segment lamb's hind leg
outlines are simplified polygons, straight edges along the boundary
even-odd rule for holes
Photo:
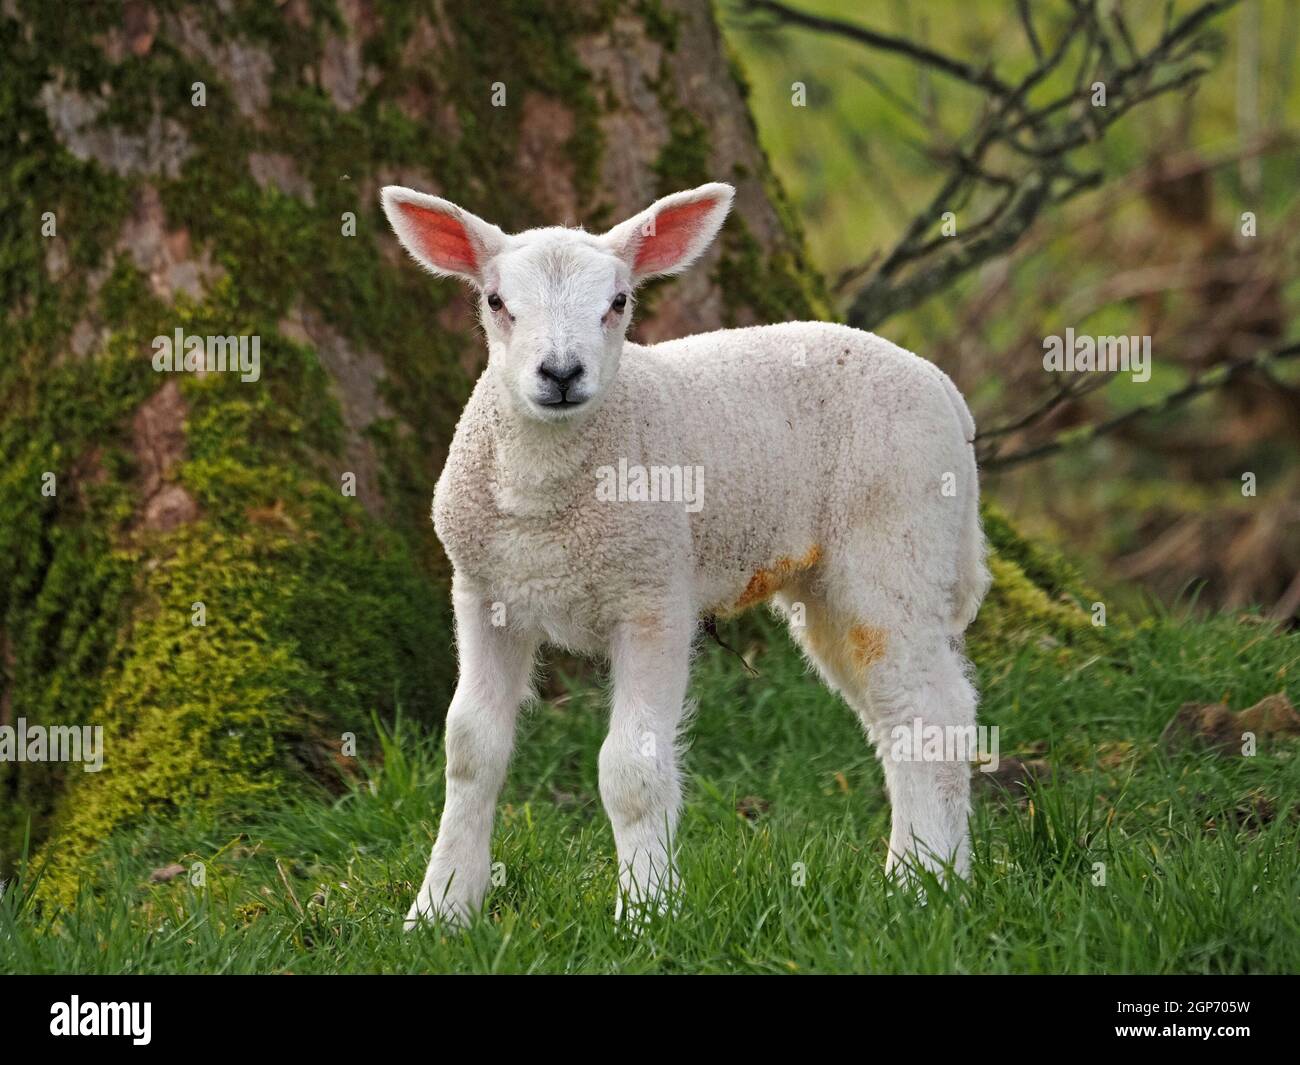
[[[962,878],[968,874],[971,758],[975,733],[976,699],[960,654],[942,633],[930,637],[895,640],[893,650],[886,644],[878,661],[864,667],[870,718],[868,731],[883,767],[892,807],[892,823],[887,873],[902,867],[905,873],[915,864],[942,874],[948,865]],[[851,628],[851,641],[863,630]]]
[[[892,807],[892,827],[886,869],[889,873],[916,863],[939,872],[949,863],[960,876],[967,873],[970,766],[966,759],[975,724],[975,693],[965,675],[964,660],[945,635],[920,636],[888,621],[883,599],[875,597],[853,609],[834,609],[823,598],[806,590],[781,597],[794,635],[831,688],[840,693],[859,716],[883,766]],[[958,744],[917,745],[914,738],[932,736],[931,726],[939,726],[943,739],[954,738]]]

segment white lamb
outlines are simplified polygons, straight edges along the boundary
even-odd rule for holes
[[[665,198],[601,236],[557,226],[510,235],[447,201],[400,187],[383,189],[383,208],[402,245],[430,272],[467,279],[479,292],[490,357],[459,422],[432,504],[435,529],[450,559],[460,674],[446,722],[446,804],[427,872],[406,925],[428,918],[463,924],[481,905],[489,882],[493,813],[512,750],[517,711],[529,696],[535,655],[542,641],[610,658],[613,690],[610,730],[599,756],[600,792],[614,830],[621,879],[617,911],[665,909],[677,882],[673,843],[682,792],[676,750],[693,642],[702,615],[734,613],[770,599],[789,617],[794,637],[875,738],[893,807],[887,868],[966,872],[968,860],[969,764],[890,753],[893,727],[974,726],[976,701],[959,640],[988,588],[969,410],[950,379],[932,364],[874,335],[837,325],[805,322],[720,331],[649,346],[625,342],[636,287],[647,278],[681,272],[709,246],[729,212],[733,188],[710,184]]]

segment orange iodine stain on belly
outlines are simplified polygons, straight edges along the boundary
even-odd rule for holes
[[[849,630],[848,637],[850,648],[850,655],[855,666],[860,670],[865,670],[883,657],[886,651],[887,641],[887,633],[883,628],[867,625],[854,625]]]
[[[778,557],[770,567],[760,568],[753,575],[744,591],[736,602],[734,609],[739,611],[760,603],[768,599],[795,575],[812,568],[821,560],[822,552],[819,545],[813,545],[804,556],[795,560],[787,556]]]

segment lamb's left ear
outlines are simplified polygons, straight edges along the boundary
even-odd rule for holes
[[[673,194],[659,200],[644,211],[612,228],[602,239],[630,267],[633,285],[653,276],[677,274],[687,268],[711,243],[725,220],[734,196],[734,187],[724,183],[710,183],[691,190]]]
[[[381,202],[389,222],[404,247],[422,265],[438,276],[456,276],[482,287],[486,263],[504,249],[508,238],[502,230],[448,201],[399,186],[386,186],[381,193]]]

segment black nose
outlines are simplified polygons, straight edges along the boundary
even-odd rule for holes
[[[571,384],[581,377],[584,371],[580,364],[568,370],[561,370],[546,362],[539,364],[538,371],[539,375],[545,379],[553,382],[563,394]]]

